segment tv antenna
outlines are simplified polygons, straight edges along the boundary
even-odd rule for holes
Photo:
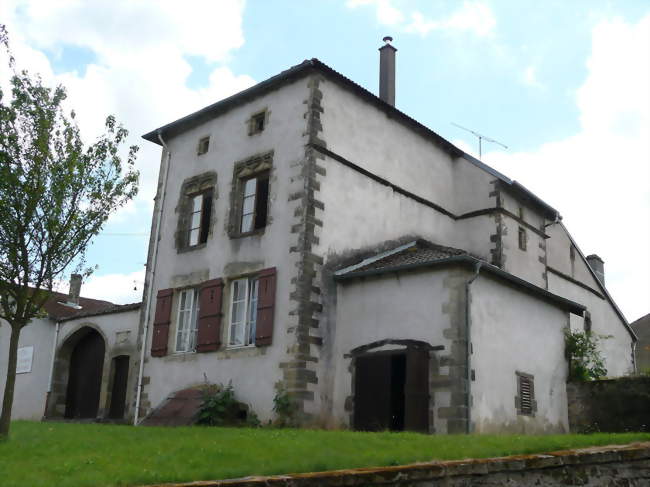
[[[506,149],[509,149],[505,144],[474,131],[459,125],[453,122],[450,123],[455,126],[469,132],[478,138],[479,144],[479,160],[482,156],[482,141],[484,140],[488,142],[494,143],[499,145]]]

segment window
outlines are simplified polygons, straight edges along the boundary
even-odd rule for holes
[[[526,230],[522,227],[519,227],[518,232],[518,241],[519,249],[524,251],[526,250],[527,240]]]
[[[231,316],[229,334],[229,346],[234,347],[254,345],[255,343],[259,281],[257,277],[251,277],[234,280],[231,285]]]
[[[239,231],[243,234],[258,230],[266,226],[267,215],[269,176],[267,171],[254,177],[244,180],[242,185],[243,189],[241,197],[242,198],[240,226]]]
[[[208,137],[210,136],[204,137],[199,140],[197,150],[197,154],[200,155],[207,153],[209,149],[210,137]]]
[[[198,326],[199,300],[199,294],[198,289],[185,289],[180,292],[178,299],[178,310],[175,352],[190,352],[195,351]]]
[[[515,403],[518,414],[533,416],[537,409],[537,405],[535,400],[534,387],[534,376],[532,375],[520,372],[516,372],[518,395],[515,399]]]
[[[269,152],[246,159],[235,164],[233,178],[233,189],[231,193],[231,206],[229,226],[229,233],[231,237],[235,238],[252,234],[263,231],[269,222],[268,216],[269,206],[269,187],[273,153]]]
[[[216,197],[216,187],[217,175],[212,171],[186,179],[181,186],[180,196],[176,211],[179,215],[175,238],[176,249],[180,252],[202,247],[207,242],[212,224],[212,213],[213,201]]]
[[[518,209],[518,215],[521,220],[524,220],[524,210],[523,206],[519,206]]]
[[[572,245],[570,245],[570,252],[569,250],[570,256],[571,276],[574,277],[575,275],[575,247]]]
[[[210,190],[190,197],[189,227],[187,231],[187,236],[186,240],[188,248],[201,244],[206,243],[209,231],[209,226],[211,214],[212,200],[212,191]]]
[[[584,322],[584,332],[588,334],[592,333],[592,323],[591,316],[589,311],[585,311]]]
[[[268,111],[264,110],[251,116],[248,122],[249,124],[249,135],[253,135],[261,133],[265,129]]]

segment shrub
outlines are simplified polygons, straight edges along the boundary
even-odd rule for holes
[[[213,426],[249,426],[256,427],[261,424],[256,414],[251,410],[247,404],[241,402],[236,399],[233,387],[231,382],[225,387],[220,384],[209,384],[204,387],[203,392],[203,401],[199,410],[197,423],[202,425]]]
[[[598,349],[599,341],[598,337],[592,333],[567,330],[565,332],[565,345],[566,355],[569,361],[569,379],[579,381],[588,381],[597,379],[603,377],[607,374],[603,357]]]
[[[275,385],[276,392],[273,401],[274,403],[273,410],[276,415],[275,425],[281,427],[288,427],[294,425],[295,418],[296,406],[291,399],[288,393],[281,382],[277,382]]]

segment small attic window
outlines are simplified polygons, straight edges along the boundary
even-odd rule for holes
[[[249,123],[249,135],[253,135],[261,133],[265,128],[266,125],[267,111],[265,110],[251,116]]]
[[[197,153],[198,155],[202,155],[208,152],[209,149],[210,137],[208,136],[200,139],[199,140],[197,149]]]
[[[524,220],[524,210],[523,206],[519,206],[518,209],[518,217],[522,220]]]
[[[517,390],[518,394],[515,398],[515,406],[517,410],[517,414],[521,415],[534,416],[537,409],[537,404],[535,399],[534,380],[534,376],[532,375],[521,372],[516,372],[517,386]]]

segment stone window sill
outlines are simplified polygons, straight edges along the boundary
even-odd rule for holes
[[[200,244],[177,249],[177,253],[180,254],[202,249],[206,247],[208,242]]]

